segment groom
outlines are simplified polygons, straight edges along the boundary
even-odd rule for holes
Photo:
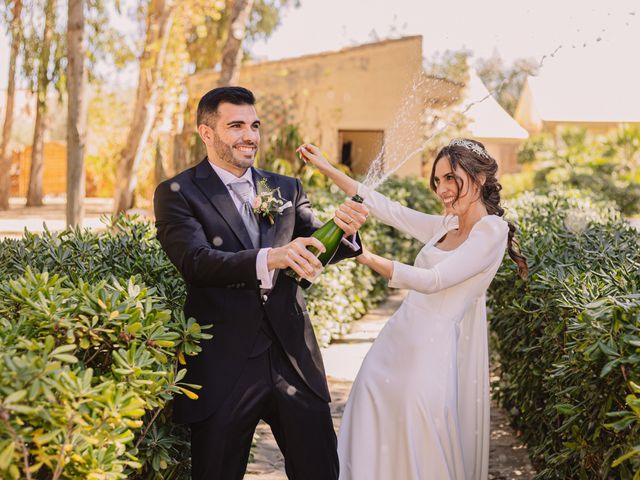
[[[186,317],[194,317],[201,324],[214,324],[213,338],[202,342],[202,353],[187,359],[187,375],[184,382],[202,385],[197,401],[178,395],[174,402],[174,421],[189,424],[191,432],[192,478],[205,480],[241,480],[244,475],[255,428],[261,418],[268,423],[285,458],[285,469],[290,480],[329,480],[338,478],[336,440],[328,404],[330,400],[322,359],[300,289],[294,280],[279,271],[289,266],[302,276],[311,277],[320,271],[320,262],[305,248],[312,245],[323,250],[322,244],[309,236],[322,224],[315,217],[299,180],[253,168],[260,138],[254,95],[242,87],[221,87],[208,92],[199,102],[197,113],[198,134],[206,146],[207,156],[199,164],[160,184],[154,195],[157,236],[163,248],[187,283],[187,296],[184,308]],[[366,207],[347,201],[336,213],[336,222],[347,234],[333,261],[358,255],[361,251],[358,237],[352,243],[345,238],[355,234],[367,217]],[[254,214],[250,206],[258,186],[265,183],[269,189],[277,189],[285,204],[273,213],[273,224],[265,217]]]

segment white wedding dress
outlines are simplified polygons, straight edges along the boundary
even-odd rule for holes
[[[498,216],[488,215],[477,221],[464,244],[451,251],[440,250],[434,245],[447,231],[457,227],[457,218],[430,215],[404,207],[361,185],[358,190],[373,215],[383,222],[416,238],[425,244],[412,266],[395,262],[389,286],[410,290],[402,305],[388,321],[369,351],[353,385],[344,413],[338,437],[338,449],[340,461],[340,480],[486,480],[488,476],[489,436],[489,411],[490,407],[485,293],[502,261],[507,243],[508,224]]]

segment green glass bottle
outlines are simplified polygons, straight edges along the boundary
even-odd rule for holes
[[[338,227],[333,219],[331,219],[315,231],[311,236],[319,240],[325,247],[325,252],[321,253],[313,246],[306,247],[318,257],[323,266],[326,266],[334,256],[339,246],[344,235],[344,231]],[[293,269],[287,267],[285,274],[295,279],[302,288],[308,288],[313,282],[299,276]],[[357,194],[351,199],[359,203],[363,203],[364,199]]]

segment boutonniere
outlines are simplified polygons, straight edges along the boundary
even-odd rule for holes
[[[257,193],[252,204],[253,212],[257,215],[268,219],[271,225],[275,223],[275,215],[278,215],[282,213],[281,207],[284,205],[284,201],[281,196],[279,187],[274,189],[270,188],[266,178],[259,181],[257,185]]]

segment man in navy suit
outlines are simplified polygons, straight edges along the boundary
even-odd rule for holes
[[[187,359],[187,376],[183,381],[203,386],[196,401],[179,395],[174,402],[174,421],[189,424],[191,432],[192,478],[200,480],[241,480],[245,472],[254,431],[261,418],[268,423],[283,454],[288,478],[302,480],[330,480],[339,478],[336,440],[329,408],[330,399],[322,359],[300,288],[294,280],[279,271],[290,267],[303,277],[311,278],[321,270],[321,264],[306,247],[324,248],[311,234],[322,224],[315,217],[299,180],[253,168],[260,138],[254,95],[242,87],[221,87],[208,92],[200,101],[197,114],[198,132],[206,147],[207,157],[197,165],[160,184],[154,195],[157,239],[188,285],[184,313],[202,324],[214,324],[213,338],[202,342],[202,353]],[[361,251],[357,231],[367,218],[367,208],[348,199],[336,213],[336,222],[345,232],[345,238],[331,262],[358,255]],[[255,187],[264,180],[270,189],[277,189],[284,202],[283,208],[273,216],[274,222],[252,213],[248,206],[256,194]]]

